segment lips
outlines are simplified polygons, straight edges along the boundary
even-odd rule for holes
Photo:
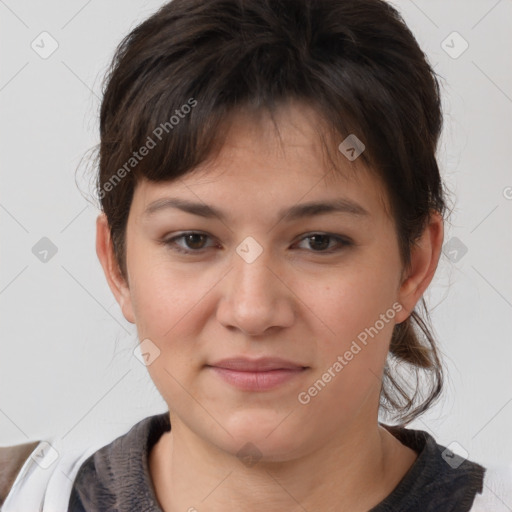
[[[262,358],[258,359],[236,358],[231,358],[218,361],[210,365],[206,365],[206,368],[222,379],[226,383],[243,391],[260,392],[272,390],[288,382],[293,380],[305,372],[308,368],[292,361],[276,358]]]
[[[221,360],[206,366],[209,366],[242,372],[261,372],[275,370],[300,370],[306,368],[303,365],[279,358],[270,358],[250,359],[241,357]]]

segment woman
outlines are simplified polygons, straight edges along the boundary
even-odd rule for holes
[[[443,241],[444,193],[435,154],[442,123],[438,82],[424,55],[396,10],[382,0],[174,0],[132,31],[120,45],[108,75],[101,111],[98,192],[102,211],[97,220],[97,253],[108,283],[126,319],[137,326],[142,359],[170,411],[144,419],[125,434],[102,448],[62,455],[54,465],[40,462],[51,458],[52,443],[17,447],[12,457],[16,479],[3,510],[134,511],[324,510],[357,512],[507,510],[511,487],[497,488],[510,474],[497,474],[440,446],[428,432],[404,428],[440,397],[443,373],[434,338],[416,309],[435,273]],[[394,427],[379,421],[379,412],[398,422]]]

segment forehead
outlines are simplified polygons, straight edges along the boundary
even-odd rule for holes
[[[343,138],[327,129],[325,123],[315,110],[309,106],[296,103],[290,103],[271,115],[263,111],[251,111],[243,108],[231,115],[222,128],[224,132],[223,144],[209,159],[177,180],[156,182],[141,179],[136,187],[133,206],[140,210],[159,198],[179,194],[224,204],[259,202],[267,208],[279,205],[324,199],[350,198],[358,202],[374,215],[389,216],[388,200],[385,188],[377,174],[366,167],[360,158],[350,162],[337,148]]]

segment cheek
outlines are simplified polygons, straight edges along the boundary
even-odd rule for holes
[[[130,268],[132,276],[130,289],[132,302],[140,337],[148,337],[153,336],[159,340],[176,337],[175,333],[179,333],[188,322],[190,316],[194,314],[201,299],[212,285],[207,278],[198,279],[198,273],[195,269],[172,265],[157,252],[140,250],[137,254],[134,250],[130,264]]]
[[[324,289],[324,294],[318,294],[317,306],[323,321],[329,326],[329,333],[316,336],[318,360],[314,372],[304,387],[299,402],[306,407],[312,417],[335,417],[333,424],[341,424],[349,418],[354,418],[360,411],[378,407],[383,370],[395,321],[396,310],[392,308],[393,300],[392,294],[376,280],[365,285],[359,280],[354,280],[336,288],[330,286]],[[321,333],[326,333],[327,329],[319,327]]]
[[[131,292],[138,334],[141,341],[148,339],[155,345],[158,356],[146,367],[152,380],[166,402],[172,403],[177,409],[191,407],[183,387],[195,395],[195,383],[194,378],[204,362],[200,357],[203,352],[201,337],[201,322],[198,317],[201,313],[201,300],[208,288],[204,282],[199,283],[191,276],[174,271],[163,265],[150,265],[146,260],[144,267],[134,280]]]
[[[212,342],[205,334],[206,325],[214,313],[214,304],[212,300],[216,285],[224,271],[217,268],[206,272],[193,265],[174,265],[160,256],[141,253],[140,257],[133,257],[131,263],[132,267],[131,295],[139,339],[142,341],[147,338],[156,345],[160,353],[158,360],[147,368],[160,391],[174,389],[177,384],[171,375],[190,389],[194,386],[194,377],[205,362],[205,357]],[[157,383],[165,381],[164,388]]]
[[[329,282],[323,284],[312,298],[315,311],[328,328],[320,327],[322,335],[318,336],[318,353],[322,355],[311,382],[320,381],[316,387],[321,389],[322,398],[315,399],[318,409],[329,408],[329,403],[337,403],[339,414],[350,413],[370,395],[375,398],[379,394],[382,371],[386,360],[397,311],[400,307],[396,302],[396,277],[399,266],[396,260],[372,257],[372,259],[360,260],[349,269],[340,269]]]
[[[360,268],[354,268],[334,274],[323,287],[318,287],[316,293],[310,293],[312,305],[325,327],[327,338],[337,341],[342,340],[346,343],[355,338],[361,333],[378,323],[377,327],[384,337],[390,333],[396,312],[392,307],[396,300],[396,282],[390,277],[396,274],[389,266],[387,271],[380,270],[387,267],[376,265],[368,265]],[[384,325],[379,321],[384,314]]]

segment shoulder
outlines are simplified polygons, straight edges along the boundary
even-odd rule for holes
[[[483,488],[481,493],[476,495],[471,512],[510,512],[512,509],[512,464],[508,465],[492,465],[487,467],[483,483]]]
[[[428,503],[428,510],[462,510],[470,512],[512,512],[512,463],[505,465],[490,464],[485,466],[454,453],[450,448],[436,442],[435,438],[425,431],[399,428],[389,429],[405,444],[419,452],[419,457],[404,482],[410,479],[408,489],[415,498],[408,498],[412,506],[408,509],[415,510],[422,504]],[[423,504],[421,510],[427,510]]]
[[[100,447],[87,445],[63,446],[59,438],[49,438],[45,440],[40,440],[22,444],[0,448],[0,508],[2,512],[14,512],[34,510],[43,511],[67,510],[68,501],[73,481],[82,462]]]
[[[418,453],[416,461],[394,491],[380,506],[376,511],[381,512],[393,510],[421,510],[425,512],[436,511],[452,511],[469,512],[476,496],[482,492],[485,473],[486,469],[476,462],[457,455],[448,448],[438,443],[432,435],[425,431],[406,428],[399,426],[391,427],[385,427],[401,442]]]
[[[104,509],[116,508],[120,510],[158,510],[158,504],[153,488],[149,470],[149,454],[152,448],[165,432],[170,431],[170,421],[168,412],[144,418],[136,424],[125,434],[117,438],[94,453],[84,461],[79,470],[74,481],[69,503],[73,510],[96,510],[99,502]]]
[[[140,467],[145,468],[145,458],[148,448],[156,441],[163,431],[170,428],[168,412],[142,419],[127,432],[108,442],[93,437],[72,442],[68,440],[64,441],[56,436],[47,439],[0,449],[0,500],[0,512],[38,511],[43,512],[68,511],[71,500],[76,499],[79,505],[83,497],[91,497],[99,489],[112,487],[119,484],[119,477],[126,475],[138,483],[137,477],[141,475]],[[78,504],[73,510],[82,510]],[[147,489],[151,486],[146,481]]]
[[[3,504],[22,467],[26,460],[38,445],[40,441],[34,441],[32,442],[4,447],[0,447],[0,505]]]

